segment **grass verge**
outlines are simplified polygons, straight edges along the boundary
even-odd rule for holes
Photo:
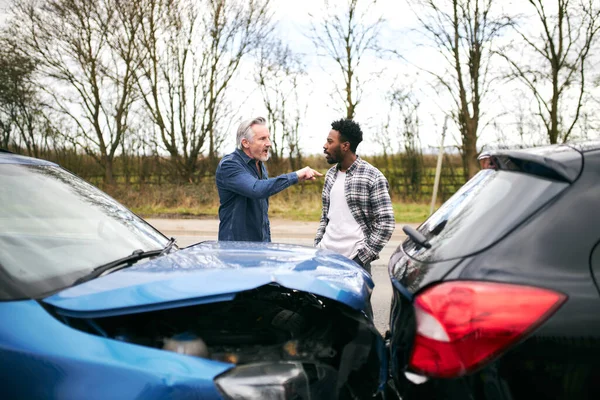
[[[137,214],[147,218],[151,217],[170,218],[217,218],[219,202],[216,190],[196,185],[155,185],[135,188],[119,185],[114,187],[103,187],[105,191]],[[312,188],[292,187],[270,198],[269,214],[271,218],[278,218],[301,221],[319,221],[321,214],[321,193]],[[404,202],[395,199],[393,206],[396,221],[416,223],[422,222],[429,216],[429,205],[424,203]]]

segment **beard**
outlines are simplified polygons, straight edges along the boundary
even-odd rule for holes
[[[268,160],[270,157],[270,152],[269,150],[266,154],[261,152],[259,156],[256,157],[259,161],[264,162],[268,161]]]
[[[331,153],[325,153],[327,163],[330,164],[335,164],[340,162],[342,158],[341,150],[340,152],[338,147]]]

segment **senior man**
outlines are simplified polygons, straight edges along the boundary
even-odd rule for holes
[[[313,180],[323,175],[319,172],[309,167],[273,178],[268,177],[267,170],[264,163],[269,159],[271,146],[270,135],[265,118],[258,117],[253,119],[242,122],[238,128],[236,141],[237,149],[233,152],[223,157],[216,170],[216,183],[220,200],[219,215],[220,221],[218,239],[224,241],[250,241],[271,242],[270,225],[268,217],[269,197],[300,181]]]

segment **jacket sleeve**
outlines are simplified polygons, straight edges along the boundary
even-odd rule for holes
[[[379,258],[379,254],[390,239],[395,228],[395,219],[391,199],[389,193],[389,185],[386,178],[380,174],[372,185],[370,198],[371,208],[373,210],[374,218],[370,227],[370,233],[365,239],[364,246],[359,250],[357,255],[364,264],[368,263]]]
[[[267,198],[281,191],[298,182],[298,177],[295,172],[284,174],[274,178],[264,179],[259,179],[244,168],[244,167],[232,160],[224,160],[219,167],[216,174],[216,182],[218,187],[222,188],[252,199],[260,199]]]

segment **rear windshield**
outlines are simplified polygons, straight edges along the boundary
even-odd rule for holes
[[[403,248],[410,257],[423,261],[441,261],[468,256],[484,249],[501,238],[518,224],[567,187],[568,183],[556,181],[520,172],[487,169],[481,171],[468,182],[417,229],[427,238],[431,245],[429,249],[416,245],[410,238],[404,242]]]

